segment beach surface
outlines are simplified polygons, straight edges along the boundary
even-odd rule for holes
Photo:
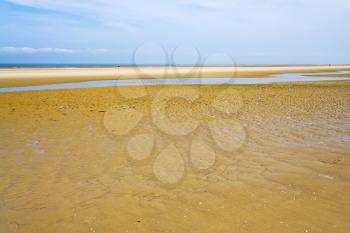
[[[0,232],[187,232],[312,233],[349,233],[350,226],[350,81],[323,81],[304,83],[278,83],[263,85],[190,85],[120,86],[93,88],[33,91],[0,94]],[[37,80],[34,84],[50,84],[52,79],[60,82],[72,82],[71,77],[81,78],[82,71],[89,73],[90,69],[64,70],[49,69],[18,73],[19,69],[1,71],[0,86],[11,86],[34,85],[30,80]],[[90,76],[86,74],[84,81],[102,79],[114,76]],[[264,75],[282,71],[269,69],[263,72],[260,67],[258,73]],[[310,70],[301,72],[320,72],[320,67]],[[44,81],[34,75],[42,72]],[[5,81],[11,78],[18,80],[13,83]],[[324,67],[326,72],[333,71],[328,67]],[[55,75],[46,78],[47,72]],[[337,71],[349,69],[337,67]],[[112,74],[113,68],[105,69]],[[58,73],[66,78],[57,78]]]
[[[193,77],[197,78],[199,77],[204,78],[208,77],[213,78],[228,77],[226,78],[245,77],[267,77],[274,74],[293,73],[314,73],[325,72],[350,71],[350,65],[324,66],[319,66],[282,66],[260,67],[244,67],[240,66],[232,67],[117,67],[85,68],[14,68],[0,69],[0,87],[8,87],[25,86],[42,85],[75,82],[106,80],[123,80],[138,79],[173,78],[184,77],[189,78]]]

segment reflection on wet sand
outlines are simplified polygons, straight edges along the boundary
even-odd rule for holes
[[[238,86],[192,86],[190,92],[182,93],[187,87],[164,90],[164,86],[145,86],[147,95],[129,99],[125,93],[134,93],[138,87],[117,87],[14,93],[1,93],[0,101],[0,232],[7,232],[294,232],[350,232],[350,82],[335,82]],[[172,104],[164,106],[166,93],[177,93],[176,98],[166,100]],[[230,105],[234,98],[236,105]]]

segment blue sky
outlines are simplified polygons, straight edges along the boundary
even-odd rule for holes
[[[168,63],[193,65],[198,64],[307,64],[350,63],[350,33],[349,29],[350,15],[350,0],[335,0],[331,1],[319,0],[221,0],[214,1],[204,0],[179,0],[175,1],[159,0],[142,1],[138,0],[119,1],[103,0],[0,0],[0,63],[91,63],[136,64],[164,64]]]

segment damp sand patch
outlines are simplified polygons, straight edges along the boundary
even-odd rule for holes
[[[116,229],[122,232],[155,232],[159,231],[190,232],[194,226],[201,232],[230,232],[234,229],[250,232],[349,232],[350,176],[350,138],[349,131],[350,101],[349,97],[350,83],[346,81],[335,82],[279,83],[260,85],[177,85],[144,86],[144,96],[134,94],[140,87],[132,86],[50,90],[4,93],[0,93],[0,197],[1,229],[6,232],[86,232],[98,229],[105,232],[112,232]]]

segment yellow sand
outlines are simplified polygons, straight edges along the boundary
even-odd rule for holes
[[[304,232],[350,233],[350,82],[328,82],[308,84],[249,86],[234,86],[152,87],[101,88],[0,94],[0,232],[210,232],[289,233]],[[230,121],[235,122],[231,127],[236,134],[232,136],[238,148],[231,148],[225,144],[231,138],[219,133],[220,127]],[[168,99],[172,104],[162,108],[162,99],[167,93],[187,97]],[[154,109],[166,112],[170,125],[165,124]],[[216,134],[218,138],[210,137],[210,126]],[[203,154],[201,148],[202,142],[209,154]],[[177,129],[171,126],[174,122],[180,122]],[[189,157],[192,152],[196,155],[205,157]],[[176,133],[186,135],[180,136],[169,135]],[[131,119],[114,118],[113,115]]]
[[[127,79],[139,79],[182,77],[265,77],[272,74],[310,72],[310,73],[319,72],[326,72],[350,70],[350,66],[345,65],[339,66],[291,66],[257,67],[171,67],[127,67],[81,68],[22,68],[0,69],[0,87],[7,87],[52,84],[59,83],[85,81],[104,80]]]

